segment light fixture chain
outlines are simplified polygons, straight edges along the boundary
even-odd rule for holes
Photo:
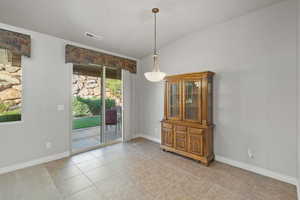
[[[156,28],[157,24],[156,15],[158,13],[154,13],[154,55],[157,55],[157,30],[156,32],[157,26]]]

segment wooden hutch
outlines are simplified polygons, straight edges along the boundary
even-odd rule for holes
[[[214,72],[207,71],[205,72],[193,73],[168,76],[165,79],[164,115],[164,117],[161,123],[161,148],[166,151],[174,152],[184,156],[186,156],[199,161],[208,166],[210,162],[214,159],[213,142],[213,130],[214,126],[213,121],[213,80]]]

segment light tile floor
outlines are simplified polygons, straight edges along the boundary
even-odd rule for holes
[[[68,158],[51,162],[5,174],[0,176],[0,200],[117,200],[296,200],[296,190],[295,186],[262,176],[217,162],[215,162],[209,167],[205,167],[197,162],[174,154],[161,151],[158,144],[153,143],[143,139],[138,139],[127,143],[114,145],[84,153]]]

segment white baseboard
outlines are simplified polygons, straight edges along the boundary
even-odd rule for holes
[[[278,173],[264,168],[259,167],[249,164],[233,160],[220,156],[216,155],[215,157],[215,161],[216,160],[223,163],[249,171],[265,176],[272,178],[288,183],[292,184],[297,186],[297,179],[294,177],[289,176]]]
[[[249,164],[237,161],[231,159],[216,155],[215,157],[215,161],[216,160],[223,163],[249,171],[265,176],[272,178],[288,183],[292,184],[297,186],[298,194],[300,194],[300,189],[298,186],[298,180],[294,177],[292,177],[275,172],[272,171],[267,169],[262,168]],[[147,135],[141,134],[137,136],[140,137],[150,140],[154,142],[159,143],[161,142],[160,139],[152,137],[150,137]]]
[[[299,180],[297,180],[297,185],[296,183],[297,191],[297,199],[300,200],[300,191],[299,184]]]
[[[57,154],[44,157],[37,159],[22,163],[16,164],[9,166],[1,168],[0,169],[0,174],[2,174],[14,171],[16,170],[25,168],[41,164],[52,161],[56,160],[70,156],[70,152],[68,151],[66,152],[65,152]]]
[[[152,137],[147,135],[141,134],[138,135],[134,138],[139,138],[139,137],[147,139],[156,143],[161,143],[161,140],[158,138]]]

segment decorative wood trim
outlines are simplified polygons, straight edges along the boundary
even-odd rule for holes
[[[201,91],[202,97],[202,122],[200,122],[204,125],[209,124],[207,123],[208,121],[207,117],[208,115],[208,111],[207,109],[208,103],[207,94],[208,96],[207,88],[208,90],[207,85],[207,80],[209,79],[205,78],[203,79],[202,80],[202,93]]]
[[[164,119],[167,119],[167,88],[166,90],[167,86],[167,82],[165,80],[164,85]]]
[[[200,156],[197,155],[189,152],[178,150],[174,148],[163,145],[161,145],[160,148],[164,150],[169,152],[173,152],[184,156],[192,158],[192,159],[200,161],[206,165],[208,165],[210,161],[214,159],[214,157],[213,156],[208,158]]]
[[[195,79],[211,77],[215,75],[215,73],[210,71],[206,71],[204,72],[190,73],[184,74],[180,74],[168,76],[165,77],[165,80],[172,81],[172,80],[185,79]]]
[[[163,120],[160,122],[168,123],[176,125],[186,126],[190,127],[199,128],[210,128],[215,126],[213,125],[204,125],[197,123],[195,123],[187,121],[171,120]]]
[[[90,76],[97,77],[101,77],[102,75],[102,67],[97,66],[83,65],[75,65],[77,64],[73,65],[73,74],[85,75]],[[121,78],[122,74],[120,69],[118,70],[117,70],[110,68],[106,68],[106,77],[108,78],[121,80]]]
[[[129,59],[116,56],[92,50],[74,46],[67,44],[65,50],[65,61],[66,63],[70,63],[84,65],[103,65],[107,67],[116,68],[120,68],[128,71],[132,73],[136,73],[136,70],[137,62],[134,60]]]
[[[13,54],[22,55],[29,57],[31,56],[31,39],[30,35],[23,34],[7,30],[3,29],[0,29],[0,48],[10,50]]]

